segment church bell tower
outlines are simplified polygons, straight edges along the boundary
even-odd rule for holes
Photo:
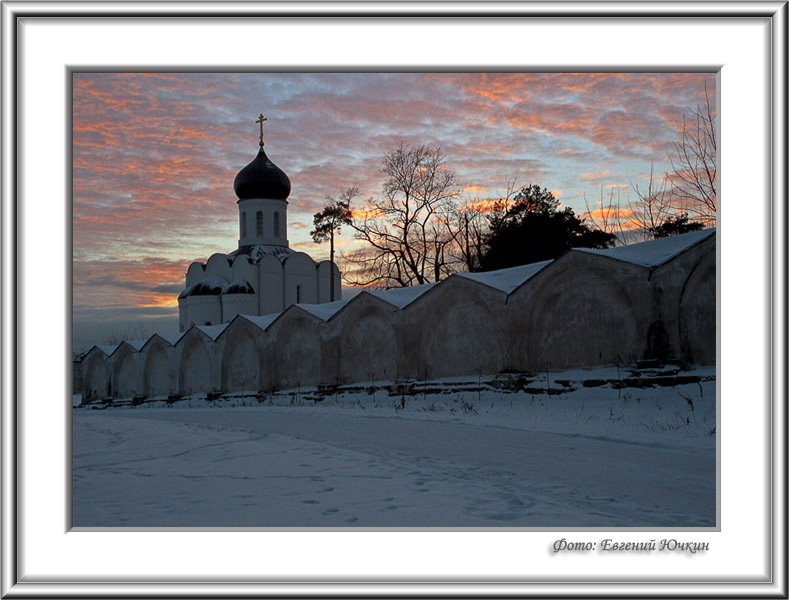
[[[287,199],[291,190],[291,183],[287,175],[268,158],[264,150],[263,124],[267,119],[261,113],[256,121],[260,126],[259,148],[257,156],[238,173],[234,181],[234,191],[238,198],[239,216],[239,248],[247,246],[275,246],[288,247],[287,230]]]

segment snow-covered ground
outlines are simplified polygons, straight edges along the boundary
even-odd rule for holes
[[[144,404],[79,406],[73,412],[73,524],[77,527],[559,527],[669,527],[714,526],[716,517],[716,458],[715,369],[630,371],[610,368],[530,376],[468,377],[398,386],[388,383],[331,390],[302,389],[268,396],[148,402]]]

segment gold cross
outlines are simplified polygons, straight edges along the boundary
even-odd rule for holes
[[[264,114],[260,113],[259,118],[255,122],[260,124],[260,137],[259,146],[263,147],[264,143],[263,138],[263,122],[267,121],[267,118],[262,115]]]

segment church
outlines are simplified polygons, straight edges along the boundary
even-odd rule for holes
[[[642,360],[713,366],[717,356],[716,232],[713,228],[606,250],[575,248],[552,260],[484,273],[456,273],[438,282],[404,288],[387,289],[366,288],[350,299],[341,299],[340,273],[330,261],[317,262],[305,253],[290,249],[287,234],[287,207],[292,185],[286,174],[269,159],[263,148],[262,114],[258,155],[236,175],[234,186],[239,212],[239,248],[228,254],[213,254],[205,264],[196,261],[188,268],[184,290],[179,294],[179,334],[155,333],[146,340],[126,340],[114,346],[93,346],[80,361],[82,403],[213,397],[251,392],[261,397],[272,391],[375,382],[395,387],[404,382],[519,373],[544,373],[606,365],[633,365]]]
[[[260,125],[259,149],[256,157],[236,175],[233,188],[238,199],[239,233],[238,248],[229,254],[214,253],[206,263],[193,262],[186,273],[185,289],[178,296],[179,316],[179,331],[183,332],[195,325],[208,326],[228,323],[239,314],[257,316],[282,312],[290,305],[302,303],[318,304],[341,299],[340,275],[336,265],[327,260],[317,262],[305,253],[291,250],[287,236],[287,207],[292,185],[286,173],[271,161],[264,150],[263,122],[267,120],[261,113],[256,123]]]

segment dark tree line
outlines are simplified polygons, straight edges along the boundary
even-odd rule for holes
[[[517,266],[559,257],[571,248],[607,248],[613,245],[616,238],[614,234],[590,227],[568,207],[560,209],[558,201],[551,192],[536,185],[530,185],[520,189],[513,198],[512,204],[494,211],[488,216],[489,230],[483,237],[484,244],[480,256],[479,271],[485,271]]]

